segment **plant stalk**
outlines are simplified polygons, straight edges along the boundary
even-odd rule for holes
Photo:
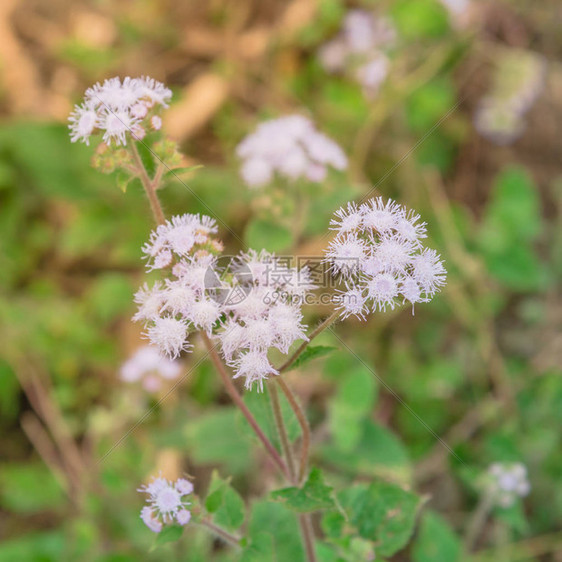
[[[220,527],[207,520],[201,520],[200,524],[208,528],[208,529],[226,542],[236,547],[240,547],[240,539],[233,535],[229,533]]]
[[[137,170],[137,174],[144,188],[150,203],[151,209],[155,220],[157,224],[163,224],[165,221],[165,217],[156,192],[161,178],[161,172],[155,174],[154,180],[151,180],[145,168],[137,148],[136,144],[133,140],[131,143],[132,150],[131,151]]]
[[[268,389],[270,394],[272,409],[277,431],[279,436],[283,453],[287,464],[290,480],[292,484],[297,485],[295,463],[292,448],[288,436],[285,423],[283,418],[279,396],[276,386],[273,384],[269,384]]]
[[[338,311],[335,311],[329,316],[311,332],[307,341],[303,342],[291,356],[278,369],[279,373],[282,373],[290,369],[299,356],[303,353],[312,340],[337,320],[340,314]]]
[[[242,413],[256,434],[275,463],[288,480],[290,478],[289,471],[285,463],[271,442],[259,426],[253,415],[244,403],[223,363],[206,333],[201,332],[202,337],[214,365],[219,373],[230,396],[233,401],[240,409]]]
[[[305,547],[306,557],[308,562],[317,562],[316,554],[314,548],[314,536],[310,514],[299,514],[299,523],[301,531],[303,536]]]
[[[302,435],[301,452],[298,477],[298,483],[302,482],[305,476],[308,460],[310,445],[310,427],[304,411],[300,404],[298,402],[291,388],[288,386],[283,377],[280,376],[275,378],[275,382],[280,386],[288,401],[296,417],[301,428]]]

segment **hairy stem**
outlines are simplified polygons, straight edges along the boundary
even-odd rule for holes
[[[131,153],[136,166],[136,171],[148,197],[154,218],[157,224],[163,224],[165,221],[165,217],[156,192],[162,175],[162,172],[157,171],[154,180],[151,180],[145,168],[139,153],[135,141],[131,142]]]
[[[302,482],[305,476],[309,453],[310,445],[310,427],[303,409],[297,400],[293,392],[282,377],[275,377],[275,382],[280,386],[288,401],[296,417],[301,428],[302,434],[301,452],[298,477],[298,482]]]
[[[286,362],[281,365],[278,370],[281,373],[289,370],[296,360],[304,351],[314,338],[315,338],[338,319],[340,312],[335,311],[329,316],[311,332],[307,341],[303,342]]]
[[[202,337],[214,365],[219,373],[232,400],[237,405],[275,463],[288,480],[290,477],[287,466],[271,442],[260,427],[252,414],[243,401],[216,350],[208,336],[203,332],[201,332]]]
[[[201,525],[206,527],[220,538],[236,547],[240,547],[240,539],[237,537],[229,533],[225,530],[218,526],[207,520],[202,520],[200,523]]]
[[[314,534],[311,521],[310,514],[299,514],[299,523],[301,531],[304,541],[306,554],[306,558],[308,562],[317,562],[317,560],[314,548]]]
[[[296,475],[295,463],[292,448],[288,436],[285,423],[283,417],[278,392],[276,386],[273,384],[269,384],[268,389],[270,394],[272,409],[276,426],[280,439],[283,453],[287,463],[291,483],[297,484]]]

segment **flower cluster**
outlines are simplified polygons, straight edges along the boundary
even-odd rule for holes
[[[220,305],[207,294],[206,277],[216,261],[216,254],[222,250],[222,244],[213,236],[217,231],[216,223],[211,217],[188,214],[181,216],[175,216],[152,232],[149,242],[142,248],[148,260],[148,270],[170,268],[171,276],[162,282],[156,282],[150,289],[146,284],[135,294],[135,302],[140,306],[133,320],[145,322],[146,333],[151,343],[156,346],[164,353],[173,358],[191,347],[187,340],[189,331],[204,330],[209,333],[221,314]]]
[[[174,521],[180,525],[185,525],[191,520],[191,512],[186,508],[191,504],[182,497],[193,493],[193,484],[186,479],[180,478],[173,482],[160,476],[155,478],[147,485],[142,486],[137,490],[150,495],[147,499],[148,505],[142,508],[140,516],[142,520],[151,531],[158,533],[162,530],[163,525],[173,523]]]
[[[181,368],[178,362],[172,360],[162,355],[156,347],[147,345],[139,348],[122,366],[120,372],[120,376],[122,380],[128,383],[132,383],[141,382],[143,388],[149,392],[157,392],[161,387],[164,380],[173,380],[177,378],[181,372]]]
[[[497,145],[507,145],[518,139],[525,129],[525,116],[543,90],[545,82],[546,66],[542,58],[534,54],[520,50],[510,50],[499,57],[492,90],[480,100],[474,115],[474,126],[481,135]]]
[[[309,119],[299,115],[291,115],[261,123],[254,132],[246,137],[237,147],[237,154],[243,161],[241,172],[242,177],[249,186],[255,188],[261,187],[272,181],[275,172],[290,180],[295,180],[303,177],[312,182],[321,182],[325,177],[329,166],[341,171],[347,167],[347,159],[341,148],[333,141],[317,130]]]
[[[299,339],[307,339],[302,322],[301,306],[304,296],[313,288],[307,267],[300,270],[290,267],[274,255],[264,251],[260,252],[251,251],[241,254],[233,265],[234,277],[231,283],[232,295],[243,295],[243,298],[229,299],[223,304],[227,319],[217,334],[225,360],[235,371],[235,378],[244,376],[246,388],[251,388],[255,382],[259,391],[263,391],[263,381],[270,375],[279,374],[268,361],[268,350],[275,348],[286,354],[292,344]]]
[[[503,464],[505,463],[494,463],[489,467],[487,477],[487,491],[498,505],[506,508],[512,506],[518,497],[525,497],[530,491],[530,485],[528,480],[526,467],[521,463]]]
[[[228,267],[222,267],[216,253],[222,251],[222,245],[212,236],[218,230],[213,219],[196,215],[184,215],[172,219],[156,229],[143,249],[147,257],[149,269],[168,269],[170,274],[165,280],[156,282],[151,288],[145,285],[136,293],[135,300],[139,307],[134,319],[145,323],[147,337],[160,351],[173,358],[191,347],[187,339],[190,332],[203,331],[218,338],[226,363],[234,369],[235,377],[243,377],[247,388],[252,388],[254,381],[261,391],[265,379],[271,374],[278,374],[269,362],[268,351],[274,348],[286,354],[294,340],[306,338],[302,322],[301,305],[305,296],[313,287],[308,269],[291,268],[273,255],[266,252],[248,251],[230,261]]]
[[[361,84],[366,95],[373,98],[388,75],[389,61],[386,52],[394,42],[396,33],[392,25],[386,18],[373,16],[370,12],[358,9],[349,11],[344,20],[342,29],[336,37],[321,47],[319,54],[320,62],[328,72],[344,72],[348,73]]]
[[[409,211],[391,200],[384,202],[382,197],[369,200],[360,206],[350,203],[336,211],[330,227],[338,233],[328,246],[325,260],[330,266],[331,271],[343,278],[346,288],[340,295],[339,306],[343,319],[353,314],[362,320],[369,311],[385,311],[387,307],[393,310],[400,298],[413,304],[429,301],[445,282],[446,272],[440,257],[434,250],[422,247],[421,239],[426,237],[426,225],[415,212]]]
[[[163,122],[158,114],[159,107],[167,107],[173,93],[161,83],[149,77],[132,78],[127,77],[122,80],[118,77],[105,80],[103,84],[97,83],[86,90],[84,99],[81,105],[76,105],[69,117],[69,125],[72,142],[81,141],[88,144],[92,135],[103,132],[103,139],[107,144],[126,145],[129,133],[135,140],[142,140],[148,130],[159,130]]]

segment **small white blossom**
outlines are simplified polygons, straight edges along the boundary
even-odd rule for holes
[[[525,497],[530,491],[530,485],[528,480],[526,467],[521,463],[514,463],[510,464],[502,463],[494,463],[489,467],[486,482],[486,489],[487,493],[491,494],[495,502],[502,507],[509,507],[513,505],[518,497]]]
[[[440,257],[434,250],[423,248],[421,240],[426,237],[426,226],[417,213],[408,210],[391,200],[386,202],[380,197],[364,202],[360,207],[350,204],[337,210],[331,224],[337,234],[325,251],[325,260],[334,274],[343,276],[347,289],[340,294],[338,308],[343,318],[354,315],[363,320],[369,304],[373,312],[394,309],[400,296],[411,303],[428,302],[445,283],[446,272]]]
[[[275,172],[292,181],[305,177],[312,182],[322,181],[325,176],[327,167],[332,167],[338,171],[347,168],[347,159],[341,148],[332,140],[316,130],[311,120],[299,115],[291,115],[262,123],[237,146],[237,155],[242,159],[241,176],[249,187],[256,188],[262,187],[272,181]]]
[[[156,346],[165,353],[172,358],[176,358],[182,351],[188,350],[191,346],[187,341],[187,325],[185,321],[171,317],[159,317],[154,320],[154,323],[147,328],[146,333],[151,343]]]
[[[269,375],[278,375],[278,373],[269,362],[266,352],[255,349],[244,352],[239,354],[238,358],[234,363],[236,373],[233,378],[245,377],[245,387],[250,390],[255,382],[259,391],[263,393],[263,381],[267,379]]]
[[[88,144],[92,135],[99,131],[103,133],[103,139],[107,144],[126,145],[129,134],[137,140],[141,140],[144,136],[149,122],[152,129],[159,130],[162,122],[160,116],[155,113],[159,106],[166,108],[171,97],[171,91],[161,83],[147,77],[135,78],[125,77],[122,82],[118,77],[105,80],[102,84],[98,83],[86,90],[83,104],[75,107],[69,118],[69,126],[71,133],[71,142],[81,141]]]
[[[376,95],[381,85],[387,79],[390,63],[387,53],[394,44],[396,35],[394,28],[388,19],[376,16],[364,10],[350,10],[343,21],[342,29],[336,37],[321,47],[319,51],[319,59],[323,67],[329,72],[342,72],[348,75],[361,84],[366,97],[372,97]]]
[[[143,346],[138,349],[122,366],[120,370],[120,376],[123,381],[130,383],[141,382],[146,391],[155,392],[161,388],[162,380],[172,380],[178,377],[181,371],[180,365],[177,361],[173,361],[162,355],[157,348],[150,346]]]
[[[184,525],[188,523],[192,515],[187,508],[191,504],[183,497],[193,492],[193,485],[188,481],[181,478],[173,482],[159,476],[153,479],[151,483],[140,487],[138,491],[148,494],[147,501],[149,505],[143,507],[141,511],[141,518],[148,528],[154,532],[159,533],[165,524],[176,522],[180,525]]]

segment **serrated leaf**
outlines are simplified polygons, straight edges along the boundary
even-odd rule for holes
[[[377,554],[384,556],[391,556],[403,548],[407,543],[413,532],[417,513],[421,503],[418,497],[394,484],[380,481],[368,485],[364,484],[356,485],[339,493],[338,498],[350,521],[361,537],[377,543]]]
[[[322,473],[319,469],[313,467],[307,480],[302,488],[296,487],[290,487],[280,490],[272,492],[271,496],[274,500],[285,504],[288,508],[301,513],[331,508],[335,506],[333,495],[333,488],[324,484]]]
[[[175,542],[180,539],[184,529],[184,527],[179,525],[169,525],[164,527],[160,533],[159,532],[155,540],[154,546],[157,547],[171,542]]]
[[[327,355],[338,348],[331,346],[308,346],[303,352],[296,360],[291,367],[291,369],[299,368],[310,361]]]

